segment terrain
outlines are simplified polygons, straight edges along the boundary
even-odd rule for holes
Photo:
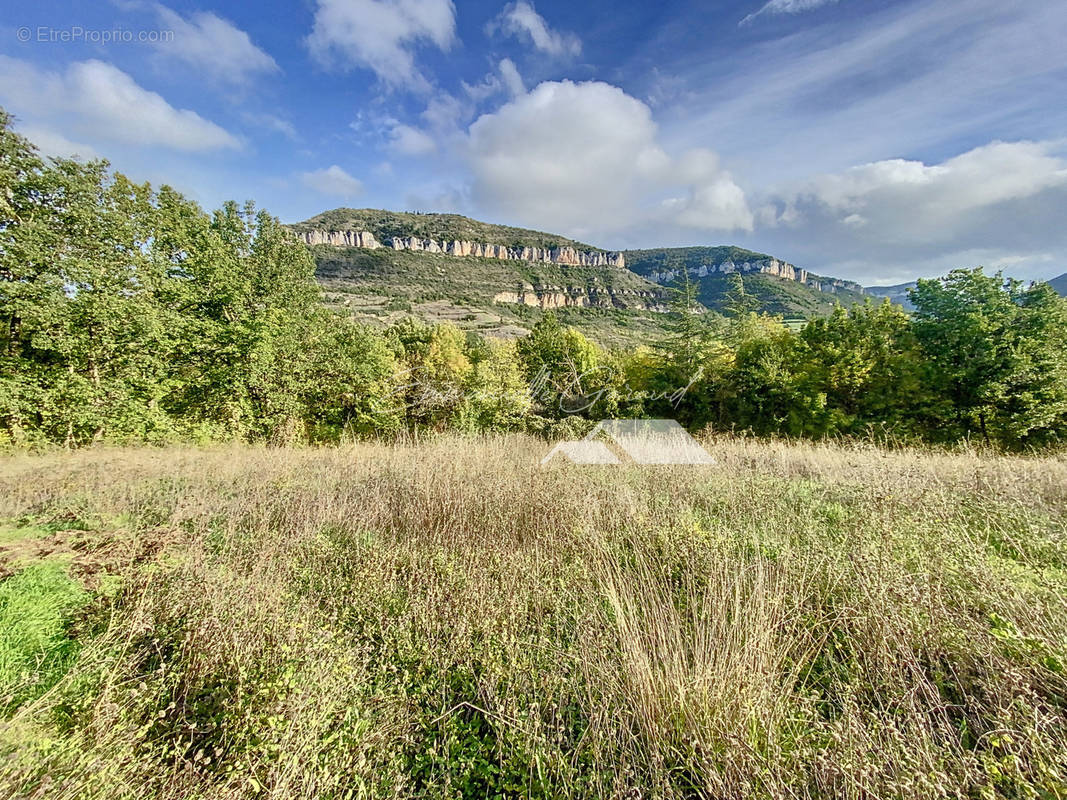
[[[876,298],[887,298],[893,303],[901,306],[907,310],[912,310],[913,306],[908,292],[916,287],[916,282],[912,281],[896,285],[886,286],[878,286],[866,287],[866,293]]]
[[[801,319],[826,315],[838,304],[848,307],[863,300],[864,288],[855,282],[820,276],[769,255],[729,246],[717,247],[690,247],[631,250],[625,252],[628,269],[660,285],[678,286],[687,276],[696,286],[698,300],[711,310],[722,311],[726,309],[731,288],[731,274],[741,275],[745,292],[758,303],[758,310],[792,319]]]
[[[1063,274],[1049,281],[1050,285],[1062,296],[1067,297],[1067,273]]]
[[[889,286],[874,286],[865,288],[866,293],[877,298],[887,298],[893,303],[901,306],[906,310],[914,310],[909,295],[909,290],[914,289],[916,285],[915,281],[905,283]],[[1047,282],[1062,296],[1067,297],[1067,272]]]
[[[719,464],[709,467],[538,468],[548,442],[516,435],[316,448],[248,447],[90,450],[0,458],[0,564],[8,578],[0,587],[0,796],[65,798],[620,797],[1063,797],[1067,787],[1067,460],[1047,458],[714,437],[702,441]]]
[[[828,314],[837,303],[848,306],[862,299],[864,290],[856,283],[816,275],[770,256],[732,247],[700,247],[612,252],[553,234],[481,222],[453,214],[400,213],[368,209],[335,209],[287,227],[312,249],[329,304],[365,322],[386,324],[410,315],[433,322],[449,321],[462,328],[507,337],[523,335],[546,312],[551,310],[604,346],[633,346],[663,336],[664,314],[676,292],[684,267],[698,286],[698,301],[713,313],[724,310],[732,271],[744,276],[746,290],[763,310],[796,321]]]

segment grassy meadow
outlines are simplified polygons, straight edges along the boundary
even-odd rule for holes
[[[39,798],[660,798],[1062,798],[1067,792],[1067,459],[716,438],[706,441],[717,467],[538,467],[545,442],[517,435],[317,448],[252,447],[108,449],[2,457],[0,472],[0,797]]]

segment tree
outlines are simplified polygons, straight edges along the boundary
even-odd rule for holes
[[[922,358],[907,313],[886,301],[876,307],[869,301],[847,310],[838,305],[829,317],[811,320],[801,331],[800,337],[806,347],[804,355],[805,392],[808,396],[823,395],[826,399],[825,434],[859,434],[872,427],[887,427],[899,433],[912,434],[926,407]]]
[[[600,373],[601,355],[597,346],[573,327],[560,324],[554,313],[548,312],[533,328],[530,334],[518,342],[518,353],[535,400],[543,412],[555,417],[581,410],[588,410],[589,396],[598,392],[603,384],[603,377]]]
[[[464,404],[466,382],[473,368],[466,351],[466,338],[461,330],[448,323],[430,326],[413,319],[407,319],[391,328],[389,334],[396,344],[401,362],[398,395],[402,400],[410,423],[419,427],[428,427],[439,430],[454,424]]]
[[[460,412],[461,426],[467,430],[486,431],[507,431],[521,428],[532,407],[529,384],[525,380],[515,341],[478,341],[471,359],[473,367],[466,380],[464,403]]]
[[[726,418],[743,428],[764,434],[817,435],[825,430],[826,394],[805,380],[804,368],[807,351],[805,342],[790,331],[778,318],[751,313],[735,321],[732,337],[735,343],[734,360],[723,379],[722,404]]]
[[[742,318],[759,310],[760,304],[759,298],[747,293],[744,284],[744,279],[740,273],[728,273],[727,280],[728,289],[724,296],[724,308],[728,316],[735,318]]]
[[[1044,283],[1025,287],[1017,280],[1005,280],[1000,272],[990,277],[978,268],[970,270],[955,270],[942,280],[920,280],[910,296],[916,308],[914,330],[932,370],[933,389],[943,398],[946,411],[942,422],[951,438],[979,433],[985,441],[1013,447],[1059,440],[1067,433],[1067,379],[1065,375],[1067,304]]]

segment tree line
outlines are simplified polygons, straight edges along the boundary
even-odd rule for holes
[[[335,441],[344,436],[391,435],[410,429],[482,431],[521,430],[565,436],[602,417],[676,417],[690,427],[803,437],[879,435],[902,441],[953,442],[972,437],[1008,449],[1055,446],[1067,442],[1067,302],[1044,283],[1027,284],[972,269],[917,283],[911,315],[887,303],[840,309],[793,332],[778,318],[758,313],[737,277],[725,317],[698,310],[688,283],[680,289],[662,341],[634,349],[607,351],[548,313],[522,340],[506,341],[409,319],[382,330],[357,324],[323,305],[311,253],[266,212],[231,202],[210,214],[172,189],[134,183],[102,162],[42,158],[0,110],[0,441],[12,445],[241,440],[280,442]]]

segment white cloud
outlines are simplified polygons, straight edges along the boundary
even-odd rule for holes
[[[190,65],[208,75],[217,82],[238,85],[248,84],[256,76],[279,72],[280,68],[272,57],[254,44],[247,33],[236,27],[230,22],[209,12],[199,12],[186,19],[165,6],[159,5],[157,11],[163,25],[174,33],[171,41],[155,43],[156,49],[162,54]]]
[[[673,159],[657,142],[658,131],[648,106],[613,86],[598,82],[578,83],[546,82],[507,103],[494,113],[483,115],[470,126],[466,149],[473,176],[472,195],[482,208],[547,229],[581,233],[617,233],[636,224],[665,224],[708,231],[752,228],[753,219],[741,190],[710,151],[698,149]]]
[[[499,63],[498,67],[501,78],[510,95],[517,96],[525,93],[526,89],[521,76],[514,62],[510,59],[504,58]]]
[[[527,39],[539,50],[553,56],[578,56],[582,48],[581,41],[575,34],[553,30],[542,16],[538,14],[533,5],[525,0],[518,0],[505,7],[501,13],[486,27],[490,34],[498,30],[505,34]]]
[[[281,134],[292,141],[299,141],[300,137],[294,125],[288,120],[271,113],[261,112],[244,112],[242,117],[248,124]]]
[[[403,155],[416,156],[428,155],[436,151],[437,146],[433,138],[424,132],[409,125],[397,124],[392,129],[390,136],[390,146],[392,150]]]
[[[1067,264],[1067,228],[1061,222],[1067,214],[1067,140],[1003,142],[996,141],[933,164],[894,158],[865,164],[836,173],[818,176],[796,189],[774,193],[769,204],[777,213],[761,213],[761,241],[768,247],[817,271],[871,282],[882,275],[891,282],[942,272],[953,267],[1010,265],[1019,275],[1042,267],[1051,252]]]
[[[20,125],[17,132],[31,141],[43,155],[66,158],[75,157],[86,159],[92,159],[99,158],[97,151],[89,145],[72,141],[58,133],[45,127]]]
[[[1067,188],[1067,160],[1057,152],[1064,144],[1051,142],[1002,142],[996,141],[933,165],[901,159],[886,160],[857,166],[842,173],[820,176],[792,199],[852,226],[860,225],[876,228],[877,236],[926,241],[951,240],[981,212],[1001,204],[1026,200],[1049,188]]]
[[[313,29],[305,41],[313,57],[323,67],[362,67],[372,70],[387,86],[427,90],[431,84],[415,66],[414,48],[425,41],[446,52],[455,40],[455,8],[451,0],[318,0]]]
[[[148,147],[156,146],[185,151],[200,151],[241,147],[240,142],[227,131],[190,110],[173,108],[161,95],[142,88],[127,74],[109,64],[96,60],[76,62],[61,73],[44,71],[26,62],[0,55],[0,96],[4,103],[33,125],[39,125],[43,119],[66,132],[70,127],[86,137]]]
[[[460,83],[465,93],[475,104],[479,104],[501,93],[505,93],[512,97],[526,93],[525,85],[517,67],[511,59],[505,57],[499,61],[495,70],[489,73],[477,84]],[[474,113],[467,113],[466,119],[470,119]]]
[[[362,192],[363,188],[362,182],[337,165],[333,165],[327,168],[301,173],[300,178],[302,183],[307,187],[321,194],[346,197],[356,196]]]
[[[794,14],[805,12],[830,4],[838,2],[838,0],[770,0],[758,10],[742,19],[740,25],[747,24],[761,15]]]
[[[812,26],[724,53],[665,52],[660,69],[684,77],[692,93],[671,103],[677,109],[670,133],[680,143],[700,144],[709,130],[715,131],[716,149],[729,155],[748,183],[768,184],[909,153],[947,152],[959,143],[987,141],[991,130],[1002,138],[1051,138],[1067,131],[1067,105],[1061,102],[1062,75],[1067,67],[1067,4],[1025,0],[1007,5],[1000,0],[957,0],[951,3],[872,3],[862,16],[838,14],[825,25]]]

